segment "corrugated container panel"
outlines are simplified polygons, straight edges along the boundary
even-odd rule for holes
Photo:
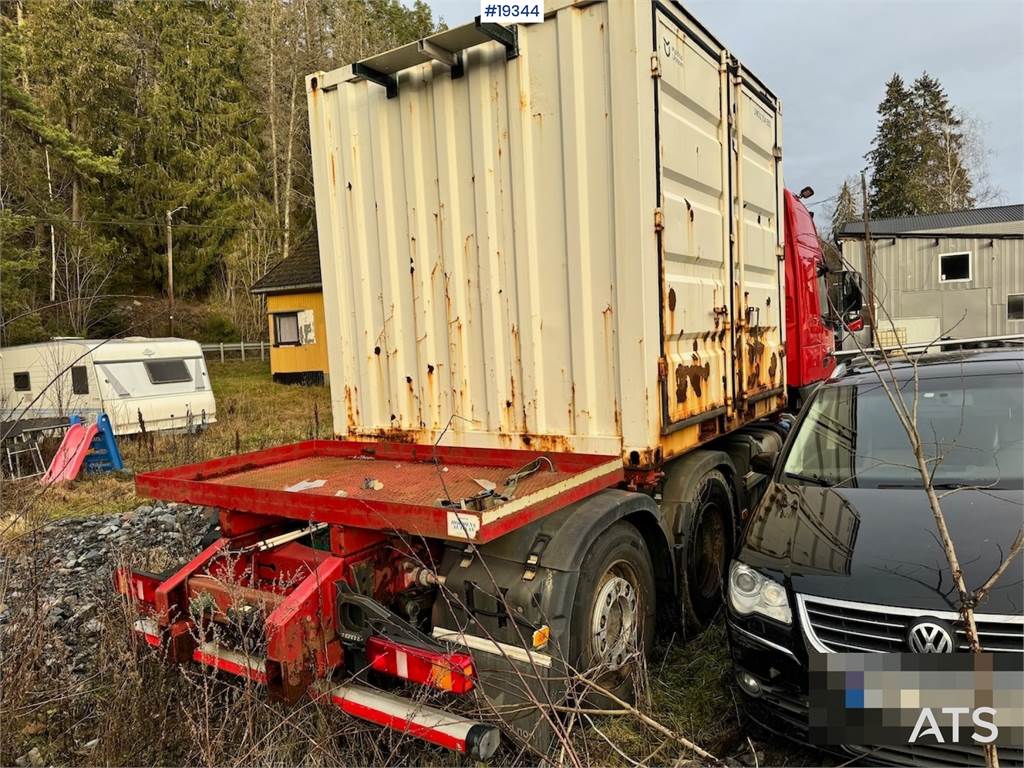
[[[696,421],[675,435],[674,422],[723,410],[731,428],[753,413],[736,409],[747,393],[731,376],[733,309],[745,291],[762,309],[750,327],[735,327],[770,353],[781,353],[779,313],[779,296],[777,123],[773,108],[766,123],[745,106],[730,135],[729,98],[749,99],[750,78],[729,79],[728,54],[692,20],[646,3],[549,3],[546,22],[518,27],[518,56],[508,59],[500,42],[481,42],[481,31],[468,24],[429,38],[434,45],[460,46],[464,74],[455,78],[444,63],[429,63],[416,43],[362,62],[395,77],[396,97],[352,67],[307,78],[318,224],[328,326],[335,432],[340,435],[619,454],[642,466],[680,451],[722,428],[717,420],[706,436]],[[683,336],[665,329],[662,305],[675,307],[688,325]],[[672,392],[709,380],[697,400],[669,405]],[[746,289],[732,274],[750,253]],[[679,46],[679,63],[661,47],[668,35]],[[737,247],[729,244],[730,231],[742,228]]]

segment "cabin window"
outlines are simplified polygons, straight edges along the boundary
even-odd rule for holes
[[[154,384],[164,384],[188,382],[192,381],[192,377],[184,360],[160,360],[144,361],[144,365],[150,380]]]
[[[22,392],[31,390],[30,376],[29,372],[17,372],[13,374],[14,391]]]
[[[1018,321],[1024,320],[1024,294],[1009,294],[1007,300],[1007,319]]]
[[[296,311],[291,313],[280,313],[274,314],[274,342],[275,346],[289,345],[300,345],[299,325],[298,314]]]
[[[967,252],[939,254],[939,262],[940,282],[965,282],[971,280],[971,254]]]
[[[88,370],[86,366],[75,366],[71,367],[72,391],[74,395],[85,395],[89,394]]]

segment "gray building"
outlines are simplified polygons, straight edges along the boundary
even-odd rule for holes
[[[876,341],[883,345],[919,342],[942,337],[961,338],[1024,333],[1024,206],[1020,204],[933,214],[873,220],[868,224],[874,251],[874,288],[877,306],[884,306],[894,320],[895,332],[884,317],[879,311]],[[866,277],[863,221],[846,224],[837,237],[844,258]]]

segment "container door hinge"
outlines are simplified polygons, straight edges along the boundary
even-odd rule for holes
[[[658,78],[662,76],[659,57],[657,53],[651,54],[650,63],[650,72],[652,78]]]
[[[656,208],[654,214],[654,226],[655,232],[661,232],[664,228],[663,212],[661,208]]]
[[[775,146],[773,149],[773,155],[776,160],[781,160],[783,155],[782,148],[779,146]]]
[[[776,253],[778,261],[783,262],[785,259],[785,248],[782,246],[777,246]]]
[[[658,377],[661,382],[667,381],[668,375],[668,364],[666,356],[661,356],[658,360]]]

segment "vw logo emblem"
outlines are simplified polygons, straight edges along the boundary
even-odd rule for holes
[[[915,653],[951,653],[954,648],[952,630],[936,620],[924,620],[913,623],[908,632],[907,642],[910,650]]]

